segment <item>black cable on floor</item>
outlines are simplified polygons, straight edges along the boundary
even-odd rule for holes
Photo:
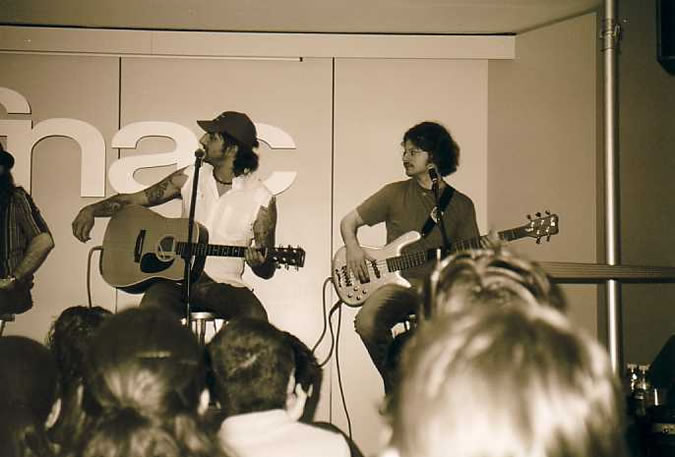
[[[327,320],[326,305],[327,304],[326,299],[326,285],[331,281],[331,277],[329,277],[324,280],[322,287],[322,299],[323,321],[323,326],[322,331],[318,339],[311,349],[311,351],[313,354],[321,343],[326,334],[328,324]]]
[[[342,402],[348,426],[348,435],[351,441],[352,439],[352,429],[351,420],[349,415],[343,388],[340,365],[339,360],[339,341],[341,326],[342,307],[339,305],[338,319],[338,323],[336,339],[335,348],[336,363],[338,383]],[[341,302],[336,303],[341,305]]]

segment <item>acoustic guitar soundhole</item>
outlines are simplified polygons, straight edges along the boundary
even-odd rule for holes
[[[147,253],[142,256],[140,264],[140,268],[143,273],[157,273],[165,270],[169,268],[173,264],[173,260],[168,262],[160,260],[154,253]]]
[[[142,256],[140,264],[141,271],[145,273],[156,273],[161,272],[171,267],[176,257],[175,248],[175,237],[168,235],[159,239],[154,253],[147,253]]]

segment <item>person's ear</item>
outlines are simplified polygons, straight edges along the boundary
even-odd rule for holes
[[[293,420],[298,421],[302,417],[309,394],[308,393],[312,388],[310,387],[307,392],[303,389],[301,384],[296,384],[295,386],[294,395],[289,396],[287,400],[287,405],[286,409],[288,414]]]
[[[48,429],[54,426],[57,421],[61,411],[62,403],[61,397],[55,401],[49,414],[45,422],[45,427]]]
[[[223,151],[225,156],[231,155],[230,156],[236,157],[239,147],[237,144],[232,144],[230,145],[225,147]]]
[[[197,412],[199,416],[201,416],[205,415],[208,410],[210,399],[210,394],[208,389],[204,389],[201,393],[199,398],[199,402]]]
[[[287,397],[293,394],[295,390],[296,383],[295,374],[295,370],[293,370],[290,374],[288,382],[286,391]]]

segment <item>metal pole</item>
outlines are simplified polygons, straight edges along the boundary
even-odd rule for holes
[[[617,142],[617,99],[616,80],[617,52],[620,30],[616,16],[616,5],[618,0],[605,0],[605,14],[602,24],[602,50],[604,58],[604,133],[605,219],[606,223],[605,240],[606,264],[617,265],[620,261],[619,238],[619,184]],[[608,347],[612,368],[615,373],[620,374],[623,368],[622,353],[622,334],[620,286],[616,280],[608,280],[607,285],[607,307]]]

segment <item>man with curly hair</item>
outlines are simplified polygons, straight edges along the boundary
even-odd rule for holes
[[[459,161],[459,147],[445,127],[435,122],[426,121],[414,126],[403,135],[401,158],[405,173],[409,179],[388,184],[367,199],[343,218],[340,227],[342,237],[345,244],[347,266],[362,283],[369,281],[368,264],[373,260],[360,245],[357,236],[358,229],[364,225],[372,226],[382,222],[386,225],[386,242],[390,243],[409,231],[424,232],[423,227],[431,226],[425,236],[404,248],[403,253],[422,251],[443,246],[443,238],[440,228],[444,225],[449,240],[454,241],[470,239],[479,236],[473,202],[468,196],[454,189],[441,178],[456,172]],[[384,379],[385,392],[390,390],[389,376],[384,362],[389,345],[392,341],[391,328],[418,308],[418,295],[415,291],[429,272],[432,261],[423,265],[405,270],[402,275],[412,284],[410,288],[389,284],[374,291],[365,302],[355,318],[355,327],[376,367]],[[438,215],[429,167],[438,172],[438,192],[449,196],[447,207],[441,212],[444,224],[438,223]]]

